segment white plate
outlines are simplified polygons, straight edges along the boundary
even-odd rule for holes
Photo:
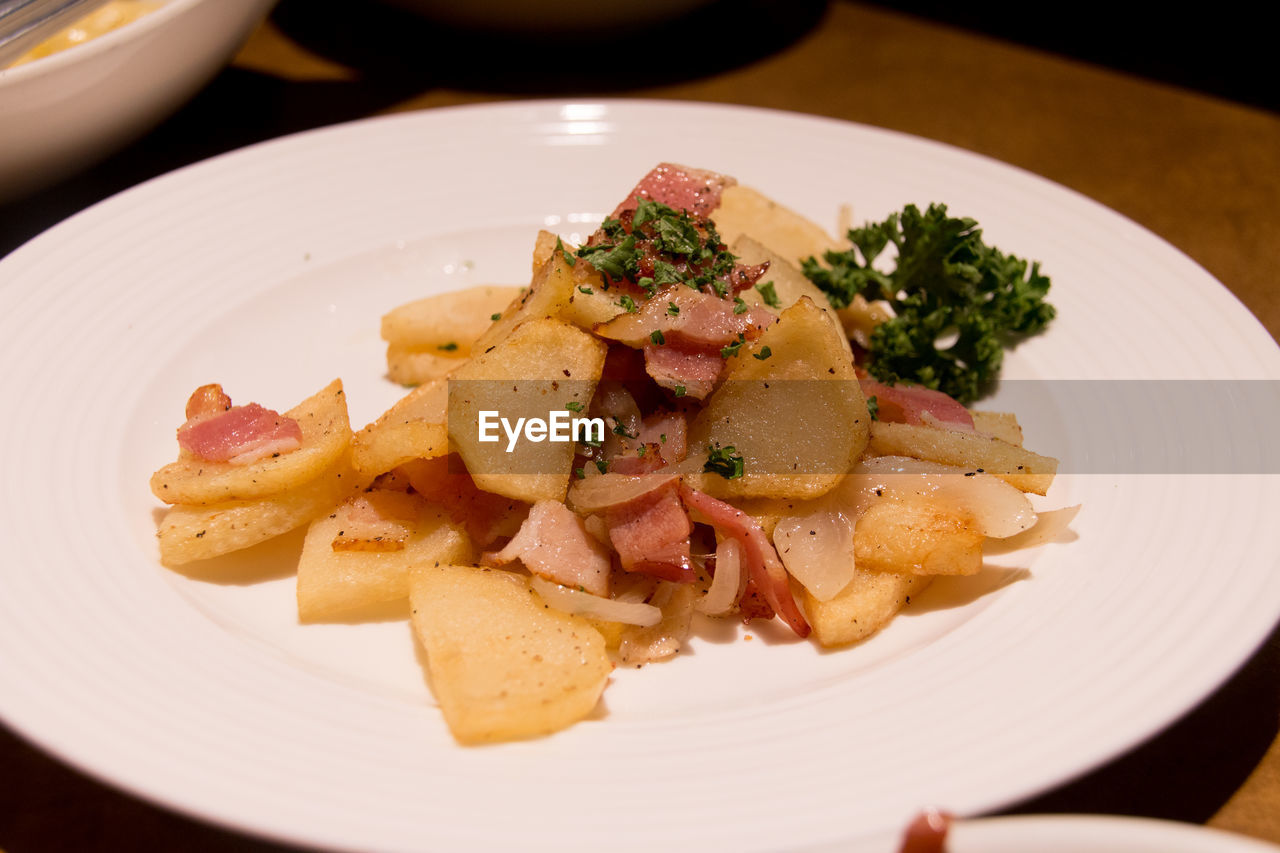
[[[839,204],[852,201],[858,220],[938,199],[982,222],[992,243],[1045,261],[1059,315],[1050,332],[1018,348],[1005,375],[1046,378],[1278,378],[1280,354],[1256,321],[1211,277],[1159,239],[1091,201],[1017,169],[930,142],[846,123],[738,108],[637,102],[537,103],[431,111],[352,124],[259,145],[160,178],[76,216],[0,262],[0,357],[3,571],[0,604],[0,713],[15,730],[80,768],[165,805],[252,832],[299,842],[348,848],[768,849],[855,844],[897,829],[924,803],[972,816],[1054,786],[1132,747],[1204,698],[1253,651],[1280,614],[1276,477],[1062,476],[1047,504],[1084,503],[1074,542],[1004,559],[1028,572],[986,571],[975,584],[941,584],[877,638],[832,655],[759,628],[708,633],[672,663],[616,673],[598,717],[548,739],[473,750],[455,747],[428,696],[406,624],[297,626],[289,577],[249,584],[249,571],[214,583],[158,566],[148,474],[174,454],[173,430],[192,387],[220,380],[235,398],[288,407],[338,375],[345,379],[355,424],[367,422],[399,395],[384,379],[377,318],[390,307],[428,292],[478,282],[524,280],[536,228],[585,233],[653,163],[666,159],[720,169],[833,226]],[[1028,426],[1031,446],[1063,425],[1044,417]],[[1125,442],[1133,423],[1113,425]]]
[[[1107,816],[1079,815],[1038,815],[957,821],[953,826],[948,839],[948,853],[1080,853],[1084,851],[1091,853],[1276,853],[1280,847],[1242,836],[1199,826],[1168,821]]]

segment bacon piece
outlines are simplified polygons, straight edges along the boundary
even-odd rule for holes
[[[533,574],[571,588],[579,588],[594,595],[608,597],[611,566],[610,556],[604,546],[588,533],[581,518],[559,501],[548,500],[535,503],[518,532],[502,550],[485,556],[485,561],[500,565],[519,559]]]
[[[185,409],[185,415],[188,421],[202,420],[232,408],[232,400],[224,391],[220,384],[215,383],[201,386],[189,397]]]
[[[950,814],[933,809],[927,809],[915,818],[905,831],[899,853],[945,853],[945,844],[952,819]]]
[[[642,422],[637,441],[647,447],[655,446],[665,464],[675,464],[684,460],[687,454],[687,422],[684,415],[678,412],[659,411],[646,417]]]
[[[678,480],[625,503],[605,510],[605,518],[610,538],[624,569],[676,582],[693,582],[697,577],[693,568],[689,538],[693,527],[678,496]]]
[[[681,285],[675,285],[663,289],[646,301],[638,312],[622,314],[606,323],[595,326],[596,335],[637,347],[642,347],[652,342],[654,333],[658,331],[667,342],[680,341],[699,348],[716,351],[743,336],[751,340],[777,319],[772,313],[759,307],[750,307],[743,311],[731,300]]]
[[[636,209],[638,198],[650,199],[666,205],[676,210],[685,210],[696,218],[706,218],[719,206],[722,190],[737,183],[735,179],[712,171],[692,168],[670,163],[661,163],[644,176],[621,204],[613,211],[612,218],[618,218],[623,211]]]
[[[523,519],[525,504],[497,494],[479,490],[457,454],[446,456],[416,460],[401,466],[398,470],[404,474],[415,491],[430,501],[442,505],[448,509],[452,521],[465,525],[472,542],[477,548],[486,548],[502,537],[514,535]]]
[[[639,312],[624,314],[593,329],[597,335],[644,349],[646,370],[658,385],[674,391],[683,387],[685,395],[701,400],[711,391],[725,363],[721,349],[735,342],[754,339],[777,318],[771,313],[756,306],[740,312],[732,301],[679,284],[662,290],[646,302]]]
[[[737,508],[682,484],[680,488],[680,496],[685,505],[700,513],[723,534],[731,536],[738,540],[742,548],[742,559],[749,573],[749,578],[771,607],[799,637],[807,637],[811,630],[794,599],[786,570],[758,522]]]
[[[661,346],[649,345],[644,348],[647,370],[657,384],[680,395],[701,400],[711,393],[725,363],[719,353],[695,348],[676,342]]]
[[[342,522],[341,528],[330,545],[334,551],[402,551],[412,531],[412,522],[416,519],[421,502],[421,498],[400,491],[374,490],[353,498],[338,509],[338,514]]]
[[[298,449],[302,442],[302,431],[297,421],[254,403],[243,406],[230,406],[230,399],[218,385],[206,385],[197,390],[188,401],[186,409],[189,418],[177,432],[179,446],[203,460],[244,464]]]
[[[868,377],[863,377],[859,379],[864,397],[869,398],[875,396],[878,407],[878,418],[883,421],[919,425],[936,425],[944,428],[971,431],[975,428],[971,415],[964,406],[943,392],[916,386],[888,386]]]
[[[754,285],[764,274],[770,266],[769,260],[756,265],[735,264],[729,275],[728,282],[731,292],[736,293]]]

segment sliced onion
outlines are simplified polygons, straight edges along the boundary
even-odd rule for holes
[[[1069,507],[1039,512],[1036,524],[1031,528],[1015,536],[989,542],[984,545],[984,553],[996,554],[1035,547],[1056,541],[1069,527],[1081,508],[1081,504]]]
[[[738,540],[727,536],[717,545],[715,557],[715,571],[712,582],[705,595],[694,602],[694,610],[709,615],[721,615],[729,612],[738,600],[745,585],[745,576],[741,568],[741,547]]]
[[[877,498],[883,496],[906,498],[913,496],[936,497],[970,514],[981,534],[994,538],[1006,538],[1030,529],[1036,522],[1036,514],[1030,502],[1022,492],[994,475],[949,465],[910,458],[889,456],[865,460],[854,467],[840,488],[844,506],[857,517]]]
[[[657,624],[662,618],[662,611],[657,607],[641,602],[624,602],[568,588],[534,575],[530,579],[530,586],[551,606],[568,613],[589,616],[606,621],[647,627]]]
[[[842,512],[829,510],[779,519],[774,529],[773,543],[788,573],[803,585],[818,601],[827,601],[839,594],[850,582],[854,573],[854,520]]]
[[[611,472],[576,480],[569,489],[567,503],[579,514],[596,513],[615,506],[619,506],[662,487],[681,478],[680,471],[674,468],[662,468],[651,474],[629,475]]]

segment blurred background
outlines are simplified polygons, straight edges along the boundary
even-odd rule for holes
[[[576,95],[691,98],[789,108],[793,95],[784,85],[762,85],[768,64],[785,70],[790,55],[806,49],[820,56],[794,84],[823,89],[833,116],[856,110],[867,123],[894,125],[893,111],[904,97],[937,101],[941,128],[907,129],[971,148],[987,112],[1020,108],[1019,82],[998,77],[1002,46],[1024,45],[1073,62],[1109,69],[1270,112],[1280,111],[1280,78],[1267,58],[1266,31],[1240,3],[1231,2],[1199,15],[1171,13],[1141,4],[1089,2],[1051,5],[1000,2],[946,3],[930,0],[873,3],[838,0],[656,0],[649,15],[607,14],[608,4],[484,2],[458,5],[438,0],[282,0],[240,56],[183,108],[136,143],[89,171],[0,208],[0,252],[7,252],[72,212],[129,186],[188,163],[268,138],[385,112],[477,101]],[[906,19],[991,40],[990,61],[958,66],[954,86],[929,93],[911,87],[957,57],[937,53],[937,44],[915,54],[900,34],[877,32],[887,22]],[[869,15],[847,39],[827,39],[823,33],[830,19]],[[864,77],[859,70],[888,63],[902,86],[885,88],[882,76]],[[1038,121],[1051,102],[1026,111],[1025,122]]]

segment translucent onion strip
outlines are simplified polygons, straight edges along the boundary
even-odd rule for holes
[[[694,609],[707,615],[721,615],[729,612],[738,600],[745,584],[745,577],[741,569],[741,547],[738,541],[731,537],[726,537],[717,545],[715,557],[715,572],[710,586],[706,594],[694,602]]]
[[[787,517],[779,520],[773,534],[774,545],[788,573],[798,581],[819,601],[828,601],[841,592],[850,582],[854,573],[854,520],[840,511],[820,511],[801,516]]]
[[[857,517],[877,498],[884,495],[909,496],[915,495],[939,498],[970,514],[982,535],[997,538],[1011,537],[1029,529],[1036,523],[1037,515],[1027,497],[1019,490],[993,475],[952,466],[905,457],[879,457],[862,462],[853,468],[841,487],[844,505]]]
[[[680,472],[673,469],[661,469],[653,474],[630,475],[615,473],[605,473],[576,480],[569,489],[567,503],[579,514],[597,513],[611,507],[619,506],[664,486],[680,478]]]
[[[646,627],[655,625],[662,620],[662,611],[657,607],[641,602],[623,602],[568,588],[533,575],[529,581],[533,589],[551,606],[568,613],[589,616],[605,621]]]
[[[1039,512],[1037,522],[1032,528],[1012,537],[996,540],[988,540],[984,545],[984,553],[992,555],[1035,547],[1057,541],[1067,530],[1081,508],[1081,504],[1069,507]]]

